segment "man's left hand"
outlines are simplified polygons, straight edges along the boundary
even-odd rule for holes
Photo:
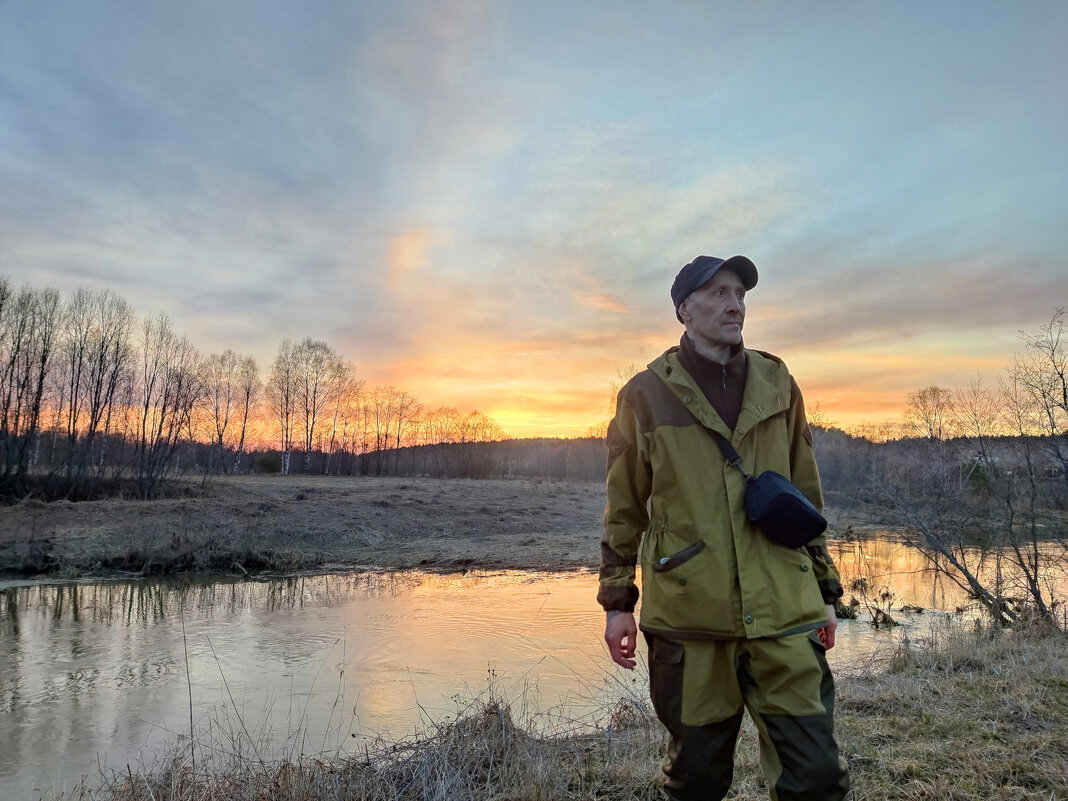
[[[826,604],[827,618],[827,624],[825,629],[826,635],[825,647],[828,651],[835,646],[835,634],[838,622],[837,621],[834,605]]]

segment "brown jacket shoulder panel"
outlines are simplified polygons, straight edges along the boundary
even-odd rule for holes
[[[641,432],[648,433],[661,426],[687,426],[698,425],[693,415],[652,370],[646,369],[633,377],[624,387],[620,393],[620,399],[626,402],[633,410]]]

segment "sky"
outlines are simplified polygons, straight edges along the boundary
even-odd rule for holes
[[[0,275],[20,285],[114,289],[143,316],[162,312],[205,353],[230,349],[255,357],[266,372],[283,339],[321,338],[353,363],[367,385],[396,384],[429,405],[488,413],[512,436],[579,436],[609,415],[612,383],[620,371],[647,364],[681,337],[668,292],[675,272],[697,255],[749,255],[761,276],[748,298],[745,342],[783,357],[812,405],[842,427],[898,419],[909,392],[929,385],[962,386],[980,375],[993,382],[1021,347],[1020,331],[1036,331],[1068,297],[1068,4],[1061,2],[551,2],[448,0],[389,2],[41,2],[0,0]]]

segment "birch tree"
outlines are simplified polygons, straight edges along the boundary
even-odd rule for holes
[[[240,415],[239,432],[235,449],[233,472],[240,472],[244,452],[251,413],[256,406],[262,389],[257,363],[252,357],[242,359],[238,369],[237,384],[238,410]]]
[[[945,388],[934,386],[930,386],[908,394],[906,405],[905,421],[917,435],[933,440],[942,440],[951,437],[955,410],[953,392]]]
[[[270,411],[276,423],[281,455],[281,472],[284,476],[289,474],[296,419],[296,374],[295,347],[289,339],[285,339],[281,344],[278,354],[273,362],[269,379],[266,386],[266,395]]]
[[[311,454],[322,428],[325,415],[337,396],[344,372],[343,361],[327,343],[307,338],[295,347],[293,355],[294,369],[295,404],[297,420],[302,435],[303,455],[303,472],[308,473],[310,466]]]

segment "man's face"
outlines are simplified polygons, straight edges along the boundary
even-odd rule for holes
[[[688,296],[679,307],[679,313],[688,331],[693,337],[696,344],[714,348],[729,347],[740,343],[745,313],[745,287],[737,274],[730,269],[720,269],[712,278]]]

